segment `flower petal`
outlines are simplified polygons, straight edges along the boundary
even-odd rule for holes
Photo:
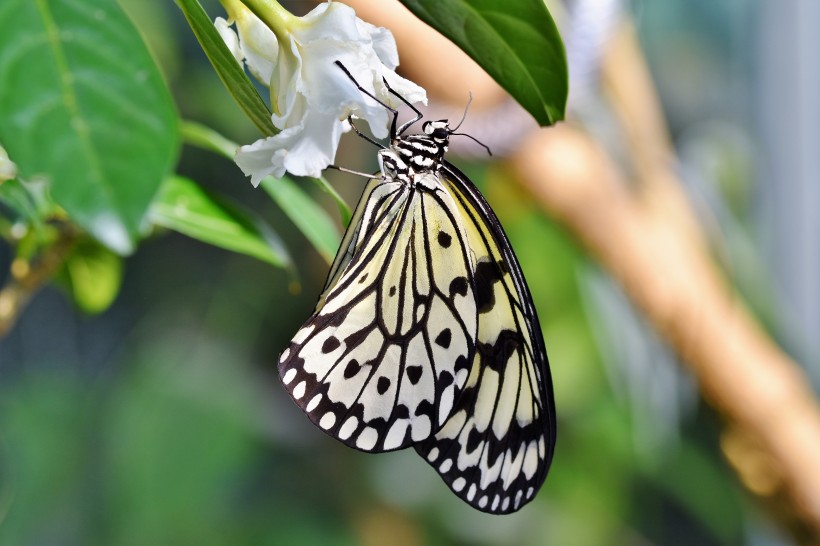
[[[349,127],[346,120],[350,116],[366,121],[375,138],[387,138],[391,113],[383,104],[396,108],[404,102],[389,92],[385,79],[394,91],[412,103],[426,100],[426,92],[421,88],[393,72],[399,61],[395,41],[387,29],[374,26],[357,18],[353,9],[341,3],[328,2],[319,5],[302,18],[289,20],[275,34],[247,9],[236,13],[240,49],[248,68],[257,78],[271,85],[272,122],[282,133],[239,148],[235,160],[255,185],[266,175],[281,177],[286,171],[299,176],[320,176],[322,170],[334,161],[340,137]],[[334,63],[340,61],[366,92],[360,91],[350,77]],[[276,45],[276,35],[288,39]]]
[[[307,105],[307,98],[301,76],[302,66],[302,58],[297,44],[291,38],[291,43],[279,50],[278,62],[270,80],[272,108],[274,112],[272,119],[273,124],[280,130],[300,123],[304,116]]]
[[[394,38],[392,34],[388,29],[381,27],[377,27],[359,19],[357,22],[360,32],[364,35],[368,35],[373,49],[379,59],[388,69],[393,70],[398,66],[399,60],[397,46]]]
[[[17,167],[15,163],[11,161],[5,149],[0,145],[0,182],[13,179],[17,176]]]
[[[258,80],[267,84],[271,81],[272,74],[277,63],[279,46],[275,34],[257,17],[249,10],[245,9],[237,17],[236,25],[239,31],[240,44],[249,70]]]
[[[302,24],[298,27],[293,29],[293,33],[297,41],[304,43],[326,39],[338,42],[359,42],[368,41],[359,30],[355,11],[347,5],[336,2],[326,2],[319,5],[301,19]]]
[[[286,129],[277,135],[259,140],[250,145],[242,146],[237,150],[235,161],[245,174],[251,177],[252,185],[257,186],[264,177],[270,175],[279,178],[287,172],[297,176],[319,177],[324,169],[333,162],[341,135],[345,132],[346,124],[334,118],[312,115],[306,117],[302,124]]]
[[[287,153],[286,148],[299,138],[301,127],[293,127],[283,131],[276,135],[258,140],[250,145],[241,146],[237,151],[234,159],[237,164],[246,175],[251,177],[251,183],[257,187],[263,178],[270,175],[279,178],[285,174],[284,157]]]
[[[217,17],[214,22],[215,27],[237,62],[241,64],[244,58],[239,42],[239,38],[234,30],[230,26],[227,20],[221,17]]]
[[[334,160],[340,138],[344,131],[344,124],[333,116],[310,115],[306,117],[302,130],[292,146],[284,157],[284,165],[287,171],[298,176],[320,177],[322,171],[328,167]]]

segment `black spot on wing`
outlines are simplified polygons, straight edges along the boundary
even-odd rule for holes
[[[475,293],[478,313],[485,313],[491,311],[495,305],[495,299],[494,284],[501,280],[503,274],[497,263],[484,261],[477,264],[475,272]]]
[[[339,347],[341,343],[335,336],[329,336],[324,342],[321,348],[322,353],[327,354],[333,351]]]
[[[468,289],[468,282],[466,277],[457,277],[452,280],[449,287],[450,297],[452,297],[457,294],[462,296],[466,296]]]
[[[448,328],[444,328],[438,335],[435,339],[435,343],[445,349],[449,348],[452,338],[452,331]]]
[[[452,237],[448,234],[442,231],[440,231],[437,238],[439,243],[443,248],[447,248],[451,245]]]
[[[454,377],[450,372],[446,371],[442,371],[439,376],[438,381],[438,387],[442,390],[454,383]]]
[[[416,366],[408,366],[406,369],[406,374],[411,384],[416,385],[419,381],[422,374],[423,368],[420,366],[414,365]]]
[[[518,349],[522,343],[521,333],[511,330],[503,330],[493,344],[478,343],[477,348],[481,358],[481,365],[489,368],[503,374],[509,359]]]
[[[387,377],[382,376],[378,379],[377,384],[377,389],[379,394],[382,395],[389,389],[391,382]]]
[[[457,372],[470,366],[470,361],[465,355],[461,355],[456,359],[455,366],[455,371]]]
[[[359,364],[357,360],[353,359],[347,365],[344,370],[343,374],[346,379],[349,379],[353,377],[358,374],[361,369],[361,365]]]
[[[467,453],[473,452],[479,445],[483,439],[483,435],[476,428],[472,428],[468,434],[466,448]]]
[[[415,415],[420,416],[424,415],[430,417],[434,414],[435,408],[432,402],[428,400],[423,400],[419,402],[416,408]]]
[[[394,296],[396,293],[396,286],[391,286],[389,290],[389,296]]]
[[[350,350],[358,346],[363,342],[374,328],[372,325],[370,325],[357,331],[352,333],[346,337],[345,337],[344,341],[349,351]]]
[[[508,267],[506,262],[502,259],[501,259],[497,261],[498,267],[502,274],[506,274],[510,273],[510,271]]]

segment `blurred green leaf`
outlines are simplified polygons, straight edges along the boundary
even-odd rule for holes
[[[509,0],[502,2],[494,0],[400,0],[414,14],[455,43],[481,66],[529,112],[543,126],[550,125],[563,119],[568,89],[568,73],[563,43],[554,22],[542,0]]]
[[[18,178],[0,183],[0,202],[10,209],[16,217],[30,224],[38,222],[40,218],[34,196],[29,193],[22,182]]]
[[[6,0],[0,8],[0,139],[19,168],[21,179],[43,178],[50,183],[52,198],[68,212],[71,218],[114,251],[125,255],[133,250],[144,215],[164,175],[168,172],[177,152],[177,131],[176,116],[171,98],[153,60],[140,37],[117,3],[109,0],[50,0],[46,1]]]
[[[726,544],[739,543],[744,532],[744,520],[741,508],[740,495],[736,483],[727,476],[724,463],[717,461],[695,443],[687,438],[673,455],[668,457],[663,468],[647,472],[647,477],[651,478],[654,484],[673,495],[690,513],[696,520],[702,523]]]
[[[32,374],[27,380],[13,383],[14,389],[4,389],[0,404],[0,544],[7,545],[42,544],[80,544],[75,525],[66,525],[67,521],[77,522],[82,516],[83,507],[71,493],[82,485],[89,459],[87,450],[88,430],[93,417],[87,397],[66,377],[57,375],[45,377]]]
[[[261,185],[328,263],[332,262],[341,240],[338,230],[326,211],[292,180],[287,177],[276,179],[269,176],[262,180]],[[227,157],[232,158],[237,145],[210,129],[195,123],[187,122],[183,126],[184,135],[187,142],[221,154]],[[350,212],[343,200],[333,191],[336,200],[344,217],[350,218]],[[324,179],[310,179],[317,183]]]
[[[149,218],[154,224],[174,230],[201,241],[223,248],[248,255],[278,267],[293,268],[293,263],[283,243],[276,233],[256,215],[222,199],[211,195],[191,180],[177,176],[166,179],[157,198],[151,206]]]
[[[200,45],[216,71],[219,77],[231,95],[250,119],[264,135],[269,136],[279,133],[271,121],[271,112],[246,74],[243,67],[238,63],[226,45],[216,29],[213,22],[197,0],[176,0],[177,4],[183,12]]]
[[[121,381],[107,408],[103,426],[104,490],[110,513],[117,516],[110,524],[115,544],[197,544],[208,545],[237,544],[230,536],[232,505],[241,492],[253,452],[254,426],[257,408],[252,377],[241,359],[226,366],[233,356],[217,343],[176,331],[177,341],[154,340],[155,345],[144,350]]]
[[[261,183],[262,188],[266,191],[313,245],[319,253],[328,263],[332,263],[341,241],[338,230],[324,209],[293,181],[286,177],[275,179],[271,177],[265,177]]]
[[[337,205],[343,225],[349,224],[351,217],[351,210],[345,201],[323,176],[318,178],[306,178],[318,186],[321,190],[332,198]]]
[[[111,305],[119,292],[121,285],[123,273],[123,265],[121,257],[115,254],[91,238],[85,238],[78,241],[65,261],[58,278],[70,293],[73,301],[84,312],[94,314],[103,312]]]

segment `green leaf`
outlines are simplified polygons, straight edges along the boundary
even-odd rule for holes
[[[221,80],[233,98],[264,135],[270,136],[279,132],[272,123],[271,112],[246,74],[242,66],[237,62],[217,31],[212,21],[197,0],[176,0],[177,4],[183,12],[197,39]]]
[[[36,203],[33,197],[27,190],[22,182],[18,178],[0,183],[0,202],[10,209],[16,217],[29,224],[33,224],[39,220],[39,216]]]
[[[564,118],[568,86],[567,64],[562,40],[543,0],[507,0],[502,2],[495,0],[400,0],[414,14],[455,43],[481,66],[527,110],[543,126],[552,124]]]
[[[78,241],[65,261],[57,279],[69,291],[75,304],[83,311],[90,314],[96,314],[105,311],[113,302],[120,290],[123,272],[122,258],[92,239],[85,238]]]
[[[89,442],[84,440],[93,431],[94,406],[89,401],[89,396],[72,374],[66,373],[62,375],[41,373],[37,374],[21,374],[16,378],[5,376],[2,409],[0,416],[2,455],[0,459],[0,496],[4,501],[3,522],[0,526],[0,544],[34,544],[49,540],[48,520],[55,514],[70,514],[79,504],[71,505],[71,492],[81,487],[87,477],[86,470],[89,459]],[[89,543],[71,535],[80,525],[73,525],[71,529],[64,527],[59,531],[60,541]],[[86,386],[93,381],[84,381]]]
[[[279,267],[292,268],[292,261],[278,235],[258,217],[247,211],[209,194],[191,180],[176,176],[166,180],[157,198],[151,206],[149,218],[154,224],[171,229],[201,241],[223,248],[250,256]]]
[[[322,208],[289,177],[278,179],[267,177],[260,184],[313,245],[326,261],[331,264],[339,245],[340,237],[338,231],[326,211]],[[187,142],[232,158],[237,145],[210,129],[195,123],[185,122],[182,127]],[[333,191],[343,219],[350,220],[350,210],[338,194]],[[316,182],[328,183],[323,179],[310,179]]]
[[[141,37],[116,2],[109,0],[6,0],[0,3],[0,140],[17,166],[23,179],[43,178],[49,182],[53,199],[68,212],[71,218],[110,248],[122,254],[132,251],[145,213],[164,175],[169,171],[178,150],[177,119],[171,97]]]
[[[336,204],[339,211],[342,222],[345,225],[349,224],[351,217],[351,212],[349,206],[328,181],[323,176],[318,178],[306,178],[310,181],[317,185],[321,190],[332,198]]]
[[[332,263],[341,241],[339,232],[325,210],[321,207],[302,189],[292,180],[286,177],[278,179],[268,176],[262,180],[261,185],[291,220],[299,229],[328,263]]]
[[[237,482],[252,474],[260,440],[252,427],[258,422],[259,407],[256,387],[246,359],[226,350],[219,343],[220,334],[214,333],[197,344],[181,325],[174,333],[177,339],[156,337],[151,342],[160,346],[139,353],[111,394],[102,422],[98,451],[102,462],[99,466],[101,497],[110,520],[103,543],[115,545],[193,544],[206,546],[251,544],[265,542],[252,539],[240,539],[229,530],[240,524],[245,507],[235,508],[226,500],[237,494]],[[218,529],[205,527],[219,521]],[[180,348],[188,346],[187,356]],[[136,528],[140,537],[134,538]]]

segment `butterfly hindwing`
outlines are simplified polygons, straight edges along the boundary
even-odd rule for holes
[[[437,471],[452,490],[461,498],[479,510],[494,513],[511,513],[533,498],[546,476],[554,449],[556,427],[552,386],[540,327],[519,264],[497,219],[484,198],[467,178],[446,162],[441,175],[457,206],[474,260],[474,288],[478,318],[478,328],[474,361],[464,390],[449,419],[433,437],[418,444],[416,449]]]
[[[477,323],[469,249],[456,204],[432,174],[429,186],[414,187],[386,180],[368,187],[337,257],[317,308],[280,356],[279,374],[293,399],[316,425],[353,448],[375,452],[399,449],[431,437],[449,417],[467,379],[474,356]]]

